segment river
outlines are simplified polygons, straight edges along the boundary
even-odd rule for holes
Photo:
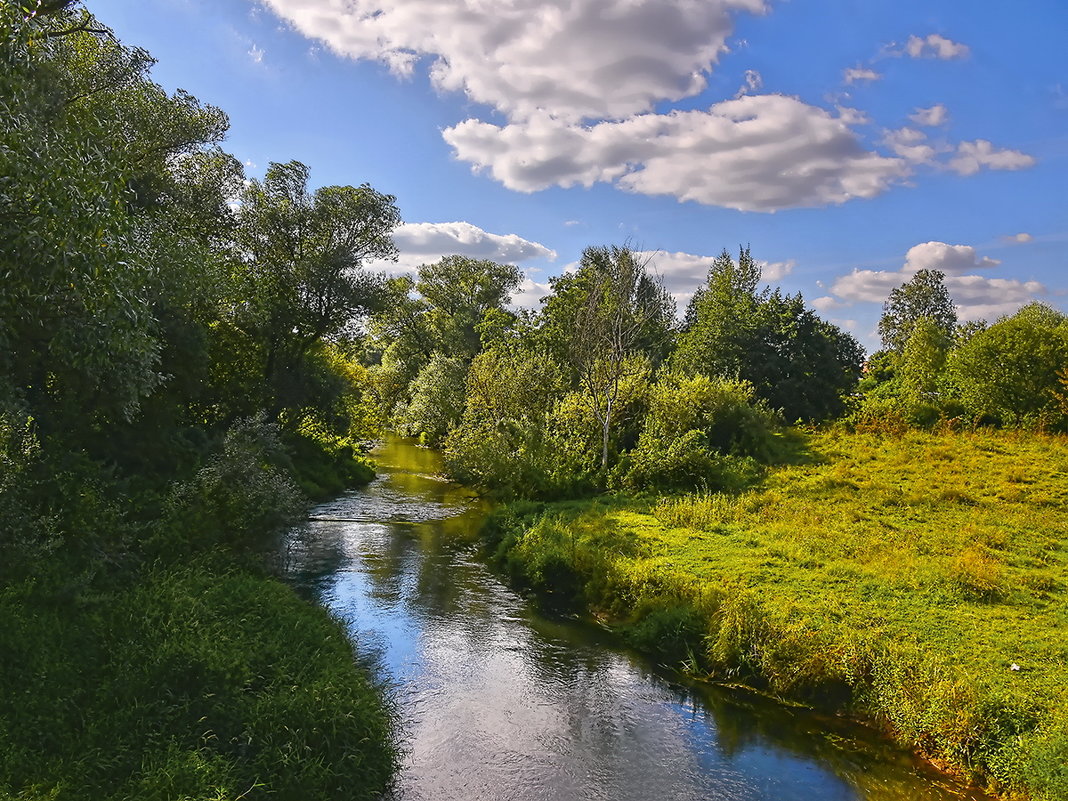
[[[626,650],[608,634],[583,621],[548,619],[509,587],[455,534],[475,528],[486,510],[471,492],[441,479],[438,454],[393,437],[374,450],[380,475],[367,487],[347,493],[313,510],[312,521],[287,536],[284,559],[288,578],[344,621],[362,656],[389,687],[399,709],[404,761],[393,796],[399,801],[649,800],[793,801],[978,801],[986,796],[966,790],[912,756],[896,750],[864,727],[794,709],[745,693],[690,682]]]

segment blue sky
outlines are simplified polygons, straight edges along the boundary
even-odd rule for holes
[[[516,263],[528,276],[518,302],[534,306],[551,276],[567,268],[587,245],[628,243],[646,252],[682,306],[718,252],[749,243],[770,284],[796,292],[872,349],[882,299],[918,268],[942,268],[963,319],[994,319],[1035,298],[1068,310],[1068,5],[1061,0],[942,0],[410,0],[87,0],[87,6],[127,44],[143,46],[159,60],[152,76],[168,89],[182,88],[228,112],[232,127],[226,146],[258,177],[271,161],[299,160],[309,165],[315,185],[367,183],[396,197],[406,225],[396,233],[401,271],[453,252]]]

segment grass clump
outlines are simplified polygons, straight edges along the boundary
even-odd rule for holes
[[[51,799],[232,799],[236,797],[294,799],[374,798],[388,783],[396,763],[392,711],[381,692],[354,663],[352,651],[338,623],[275,580],[221,562],[217,557],[149,570],[131,586],[92,586],[63,602],[28,580],[0,591],[0,670],[11,691],[0,697],[0,798]]]
[[[892,436],[870,432],[825,431],[812,436],[806,461],[772,469],[760,488],[738,494],[705,493],[629,505],[592,503],[550,508],[502,544],[504,559],[529,565],[549,550],[581,576],[579,597],[589,607],[619,621],[633,644],[720,681],[741,682],[815,705],[848,711],[879,721],[902,742],[1001,790],[1047,801],[1068,798],[1068,637],[1068,527],[1064,512],[1068,494],[1068,442],[1062,437],[1019,432],[905,432]]]

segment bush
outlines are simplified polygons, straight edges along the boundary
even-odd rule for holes
[[[747,382],[710,378],[700,374],[690,377],[667,372],[650,391],[649,408],[637,446],[617,467],[614,482],[627,489],[668,491],[740,489],[757,479],[761,473],[758,462],[771,460],[776,448],[774,436],[775,416],[761,404],[754,402],[753,386]]]
[[[1068,316],[1041,304],[1033,303],[977,333],[950,354],[947,370],[963,404],[972,416],[990,418],[1007,425],[1035,428],[1064,428],[1068,420],[1060,401],[1061,386],[1057,371],[1068,369]]]
[[[213,545],[248,546],[296,521],[303,509],[304,499],[300,491],[283,470],[286,458],[277,427],[260,417],[236,421],[226,435],[221,452],[210,458],[191,480],[177,484],[171,492],[161,530],[172,539],[171,546],[182,547],[181,539],[202,547]]]

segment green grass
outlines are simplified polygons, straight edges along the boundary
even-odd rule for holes
[[[149,570],[129,586],[94,586],[92,582],[59,594],[55,583],[67,584],[67,572],[43,570],[40,578],[0,588],[0,671],[6,686],[0,697],[0,798],[59,801],[66,799],[225,801],[238,798],[304,799],[375,798],[389,785],[396,763],[392,709],[356,662],[343,629],[325,611],[298,598],[291,589],[273,579],[244,570],[217,556],[195,558],[190,564]]]
[[[518,580],[536,590],[554,586],[556,601],[580,602],[623,624],[632,642],[721,681],[744,682],[787,697],[875,718],[899,739],[975,779],[994,782],[1003,793],[1060,801],[1068,798],[1068,446],[1065,438],[1012,432],[905,433],[895,436],[834,431],[812,436],[808,462],[775,468],[760,488],[738,495],[698,495],[629,505],[594,503],[526,510],[527,516],[496,522],[499,556]]]

